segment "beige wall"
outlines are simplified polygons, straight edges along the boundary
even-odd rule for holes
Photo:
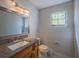
[[[64,3],[59,5],[53,6],[43,9],[41,9],[39,13],[40,13],[39,18],[39,23],[40,21],[39,25],[40,29],[39,27],[39,35],[40,33],[39,38],[40,36],[41,40],[43,40],[45,44],[46,44],[50,47],[54,49],[56,51],[64,54],[68,56],[72,56],[73,54],[73,39],[74,41],[73,36],[74,30],[72,29],[74,29],[73,25],[74,27],[74,23],[73,20],[74,22],[73,15],[73,6],[72,2],[67,2],[69,3]],[[64,11],[62,10],[66,11],[67,19],[67,26],[62,27],[64,26],[60,26],[54,27],[56,26],[50,26],[50,17],[53,12],[62,11]],[[56,41],[58,43],[56,46]]]

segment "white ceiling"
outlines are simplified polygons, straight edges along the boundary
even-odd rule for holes
[[[38,8],[44,8],[48,7],[59,4],[64,3],[72,0],[29,0]]]

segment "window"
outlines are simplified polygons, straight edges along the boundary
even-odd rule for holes
[[[62,26],[65,25],[66,21],[66,16],[64,11],[60,12],[57,12],[52,14],[51,19],[51,25],[58,25]]]

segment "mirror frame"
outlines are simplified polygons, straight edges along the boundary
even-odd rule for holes
[[[21,14],[17,12],[4,7],[0,6],[0,10],[6,12],[15,14],[21,16],[23,18],[24,18],[28,17],[29,19],[28,24],[28,34],[27,35],[31,34],[30,33],[30,15],[29,17],[28,16]],[[26,33],[21,33],[24,34]],[[16,33],[15,35],[17,35]],[[8,35],[7,34],[7,36],[8,36]]]

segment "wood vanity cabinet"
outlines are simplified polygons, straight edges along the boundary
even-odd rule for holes
[[[38,56],[39,52],[38,54],[39,49],[38,48],[38,44],[36,42],[32,47],[32,57],[34,58],[38,58],[39,54]]]
[[[10,57],[13,58],[38,58],[38,43],[34,43],[34,44],[25,49],[24,49],[21,51]]]

